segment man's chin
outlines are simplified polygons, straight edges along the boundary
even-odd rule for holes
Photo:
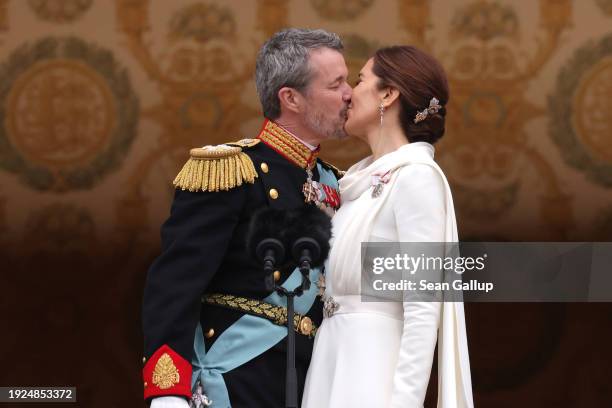
[[[347,130],[343,127],[339,129],[332,135],[332,137],[333,139],[338,140],[343,140],[348,138],[351,136],[345,131]]]
[[[332,131],[330,128],[330,132],[327,133],[326,138],[328,140],[340,140],[345,139],[349,137],[345,130],[344,125],[345,124],[338,123],[338,126],[334,127]]]

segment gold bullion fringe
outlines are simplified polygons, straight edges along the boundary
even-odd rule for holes
[[[220,191],[226,191],[230,189],[241,185],[245,182],[252,184],[258,176],[253,163],[249,156],[242,151],[232,156],[216,158],[203,158],[191,157],[185,164],[174,180],[172,185],[183,190],[188,190],[192,192],[201,191],[215,192]]]

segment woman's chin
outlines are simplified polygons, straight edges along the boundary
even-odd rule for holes
[[[367,143],[367,139],[366,135],[363,131],[363,126],[360,126],[353,121],[354,122],[350,123],[349,124],[350,118],[346,123],[344,127],[345,132],[348,138],[356,139]]]
[[[349,113],[346,123],[345,121],[344,129],[347,135],[351,137],[358,137],[357,134],[355,126],[355,122],[351,117]]]

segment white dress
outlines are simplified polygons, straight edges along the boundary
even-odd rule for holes
[[[302,408],[389,407],[415,408],[423,406],[430,375],[435,346],[438,339],[438,408],[473,407],[463,304],[459,302],[361,302],[360,291],[361,273],[360,260],[361,242],[391,241],[400,242],[457,242],[456,224],[450,189],[444,175],[433,159],[434,147],[428,143],[418,142],[405,145],[373,162],[369,157],[352,166],[340,181],[341,207],[334,217],[332,245],[326,270],[326,291],[340,306],[332,316],[324,318],[316,336],[312,359],[306,380]],[[372,197],[372,176],[387,173],[388,180],[378,197]]]

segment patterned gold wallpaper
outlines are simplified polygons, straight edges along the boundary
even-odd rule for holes
[[[426,49],[442,61],[449,75],[451,87],[447,132],[436,153],[452,185],[463,240],[609,240],[612,236],[612,0],[335,0],[0,0],[0,245],[17,266],[6,283],[7,292],[31,278],[43,294],[50,284],[67,317],[60,328],[74,330],[92,314],[106,323],[106,336],[131,344],[113,351],[118,358],[129,359],[138,353],[140,337],[130,327],[138,325],[138,306],[143,275],[158,247],[159,227],[168,212],[172,194],[171,182],[191,147],[254,136],[262,123],[253,80],[256,51],[266,38],[283,26],[320,27],[339,33],[345,41],[348,66],[353,76],[378,46],[410,43]],[[324,144],[323,156],[344,169],[368,153],[365,145],[351,140]],[[107,307],[76,308],[86,295],[75,295],[75,288],[86,288],[116,302]],[[58,288],[48,271],[79,279],[72,289]],[[99,361],[111,385],[110,372],[126,369]],[[126,314],[132,320],[115,322],[112,317]],[[93,348],[99,338],[92,335],[88,339]]]
[[[612,62],[612,2],[605,0],[573,2],[568,0],[510,1],[385,1],[381,0],[309,1],[254,0],[250,1],[72,0],[1,0],[0,5],[0,92],[2,124],[0,131],[0,225],[13,243],[22,239],[27,226],[40,216],[62,220],[61,212],[70,206],[90,222],[91,234],[113,240],[157,240],[157,230],[168,209],[171,193],[169,182],[184,159],[189,147],[255,135],[261,119],[253,81],[254,55],[265,38],[283,26],[321,27],[338,32],[345,39],[348,65],[354,74],[378,46],[397,43],[417,44],[442,59],[452,81],[447,134],[436,154],[451,180],[464,239],[604,239],[612,234],[612,148],[610,113]],[[326,143],[323,155],[345,168],[368,153],[365,146],[356,141]]]

